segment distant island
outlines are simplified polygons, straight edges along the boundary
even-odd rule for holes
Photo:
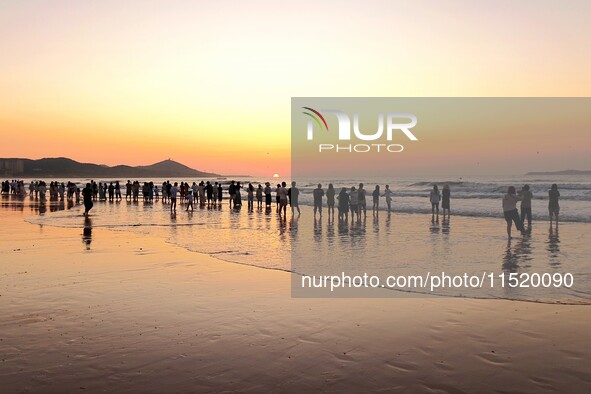
[[[533,176],[540,175],[591,175],[591,171],[579,170],[561,170],[563,171],[543,172],[529,172],[524,175],[535,175]]]
[[[112,179],[131,178],[141,179],[163,177],[177,178],[181,177],[194,178],[203,178],[220,177],[222,175],[196,170],[170,159],[144,166],[132,166],[124,165],[110,166],[87,163],[81,163],[71,159],[62,157],[58,158],[45,158],[37,160],[18,158],[0,158],[0,177],[34,178],[38,179],[45,178],[68,177],[91,177]]]

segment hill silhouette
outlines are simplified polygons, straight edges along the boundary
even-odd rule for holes
[[[195,178],[220,177],[221,175],[197,170],[172,160],[167,160],[144,166],[133,166],[125,165],[109,166],[90,163],[83,163],[64,157],[57,158],[45,158],[36,160],[20,158],[0,159],[0,168],[4,168],[4,176],[15,176],[26,178],[61,177],[93,177],[122,178],[126,177],[133,178],[166,177],[191,177]]]

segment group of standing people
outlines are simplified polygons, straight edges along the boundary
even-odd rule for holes
[[[1,182],[1,189],[0,189],[2,194],[11,194],[21,196],[26,196],[26,190],[24,185],[24,181],[20,180],[13,180],[11,181],[7,180]]]
[[[507,192],[503,197],[502,204],[504,215],[507,225],[507,235],[511,239],[512,226],[514,222],[516,228],[524,235],[531,232],[532,215],[531,202],[534,194],[530,191],[530,187],[526,183],[518,193],[514,186],[509,186]],[[558,218],[560,210],[559,202],[560,194],[557,184],[553,184],[548,192],[548,209],[550,220],[550,225],[555,220],[556,226],[558,226]],[[520,208],[521,212],[517,211],[517,202],[521,202]],[[525,222],[526,218],[528,223],[527,230],[525,227]]]
[[[443,218],[445,221],[446,213],[449,219],[450,213],[450,207],[451,191],[449,185],[445,184],[441,192],[439,190],[437,184],[435,184],[429,195],[429,199],[431,204],[432,220],[439,219],[439,206],[441,202],[441,209],[442,207]]]
[[[320,183],[313,191],[314,209],[314,216],[316,217],[317,213],[322,217],[323,203],[323,197],[326,197],[326,203],[328,211],[328,215],[334,217],[335,211],[335,204],[337,207],[339,220],[348,220],[350,211],[352,219],[357,218],[359,221],[362,213],[365,218],[367,215],[367,192],[362,182],[357,187],[353,186],[349,189],[343,186],[337,196],[333,183],[330,183],[325,193]],[[386,197],[387,211],[391,213],[391,205],[393,193],[389,185],[386,185],[383,193],[380,192],[380,186],[376,185],[372,193],[372,212],[377,213],[379,210],[379,201],[380,197]]]
[[[67,182],[67,183],[55,181],[50,182],[49,186],[43,181],[33,181],[29,183],[28,190],[28,194],[23,180],[14,180],[11,182],[7,180],[2,182],[1,189],[2,194],[10,194],[22,197],[29,195],[37,199],[38,197],[43,203],[47,198],[47,194],[49,194],[49,199],[62,201],[65,199],[72,200],[76,197],[76,202],[79,202],[80,194],[80,190],[77,185],[71,182]]]
[[[209,207],[221,206],[223,189],[221,183],[216,182],[213,184],[209,181],[204,182],[202,181],[198,183],[194,182],[190,185],[186,182],[175,182],[171,185],[170,180],[162,183],[162,203],[170,202],[171,206],[171,212],[176,212],[177,199],[187,203],[186,210],[194,210],[194,201],[198,201],[201,206],[207,205]],[[237,188],[232,180],[232,188]],[[231,200],[236,200],[234,196]]]

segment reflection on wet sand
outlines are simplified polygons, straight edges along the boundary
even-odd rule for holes
[[[561,253],[560,248],[560,243],[558,225],[554,228],[551,222],[549,229],[546,251],[547,249],[549,256],[549,265],[555,268],[557,268],[561,265],[560,258]]]
[[[530,268],[529,262],[532,258],[531,240],[531,236],[525,236],[513,242],[513,238],[508,240],[502,264],[503,271],[507,273],[517,272],[521,269]]]
[[[439,217],[438,215],[436,219],[432,216],[429,227],[431,234],[433,234],[434,235],[439,233],[440,231]]]
[[[45,214],[49,209],[49,212],[55,212],[73,208],[76,204],[72,201],[68,199],[67,203],[63,200],[57,200],[53,199],[49,200],[42,198],[28,197],[13,195],[4,195],[1,196],[0,208],[16,211],[24,211],[25,206],[28,206],[31,212],[38,214]]]
[[[454,217],[454,230],[451,234],[451,220],[447,215],[438,219],[423,215],[384,213],[365,219],[338,220],[335,215],[314,218],[311,207],[302,207],[302,215],[290,216],[285,219],[272,210],[228,210],[225,205],[214,209],[196,207],[195,212],[183,212],[181,202],[178,213],[171,214],[168,204],[156,203],[144,204],[135,202],[119,203],[96,202],[89,220],[82,224],[80,206],[70,202],[30,199],[2,198],[2,207],[8,210],[22,210],[27,203],[36,215],[30,215],[26,220],[39,226],[50,225],[78,228],[83,227],[82,240],[85,248],[91,250],[97,228],[115,229],[161,236],[171,243],[193,251],[214,255],[222,260],[313,275],[330,273],[334,271],[373,272],[380,275],[425,273],[435,269],[455,274],[491,272],[542,272],[551,269],[574,273],[580,277],[588,271],[584,263],[591,254],[589,246],[581,237],[573,238],[572,234],[581,234],[588,224],[565,224],[562,243],[559,242],[557,229],[551,228],[548,235],[517,237],[506,244],[502,223],[498,219]],[[486,295],[515,298],[548,298],[549,290],[553,291],[552,296],[561,297],[566,295],[582,298],[590,292],[591,283],[580,279],[576,289],[555,289],[506,294],[496,288]],[[482,295],[480,290],[467,293],[463,289],[462,296]],[[443,289],[441,293],[456,295],[455,289]],[[563,250],[570,251],[567,257]]]
[[[443,218],[442,225],[442,233],[448,235],[450,234],[450,216],[448,214],[447,219],[445,215]]]
[[[90,250],[90,248],[92,240],[92,221],[90,217],[85,217],[84,222],[84,224],[82,236],[82,240],[86,247],[86,250]]]

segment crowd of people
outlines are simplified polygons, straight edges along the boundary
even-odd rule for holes
[[[75,198],[78,203],[80,199],[80,190],[78,186],[71,182],[64,183],[62,182],[50,182],[49,186],[43,181],[34,181],[29,183],[28,190],[28,194],[23,180],[18,180],[8,181],[8,180],[2,183],[1,190],[2,194],[10,194],[22,197],[29,195],[34,198],[38,198],[42,201],[45,201],[49,195],[49,200],[64,200],[65,197],[70,200]]]
[[[241,182],[231,181],[225,190],[221,182],[202,181],[198,183],[164,181],[160,187],[152,182],[128,181],[124,184],[126,201],[138,202],[140,198],[146,203],[160,200],[164,203],[169,203],[171,212],[176,212],[178,200],[185,205],[185,211],[193,210],[196,203],[202,206],[217,207],[222,205],[224,191],[228,193],[229,208],[238,209],[242,208],[242,193],[246,192],[246,197],[248,210],[254,210],[255,200],[258,209],[272,210],[273,192],[275,196],[275,211],[281,216],[285,218],[287,214],[287,205],[291,207],[292,215],[301,213],[299,202],[300,191],[295,180],[288,189],[286,182],[277,183],[274,189],[269,182],[255,186],[250,182],[245,188]],[[119,201],[123,199],[120,181],[108,182],[96,182],[92,180],[81,190],[76,183],[51,181],[48,187],[44,181],[32,181],[28,187],[28,194],[23,180],[2,181],[1,190],[2,194],[10,194],[23,197],[27,195],[45,201],[49,193],[49,200],[75,200],[78,204],[82,195],[86,216],[92,207],[94,201]],[[338,193],[331,182],[326,189],[320,184],[312,191],[314,217],[322,214],[325,206],[329,217],[335,217],[335,206],[340,220],[348,220],[350,213],[352,220],[367,216],[367,201],[369,197],[363,183],[348,188],[342,187]],[[531,204],[533,195],[527,183],[518,193],[513,185],[509,187],[502,200],[502,206],[507,226],[507,233],[510,238],[513,225],[523,234],[531,232],[532,215]],[[436,183],[428,195],[431,206],[432,220],[439,219],[440,203],[444,220],[450,213],[451,188],[446,183],[440,191]],[[371,193],[373,213],[379,212],[380,198],[385,198],[388,213],[392,210],[393,192],[387,184],[383,191],[378,184]],[[560,192],[554,183],[548,193],[548,208],[551,224],[558,221]],[[520,202],[520,212],[516,207]]]

